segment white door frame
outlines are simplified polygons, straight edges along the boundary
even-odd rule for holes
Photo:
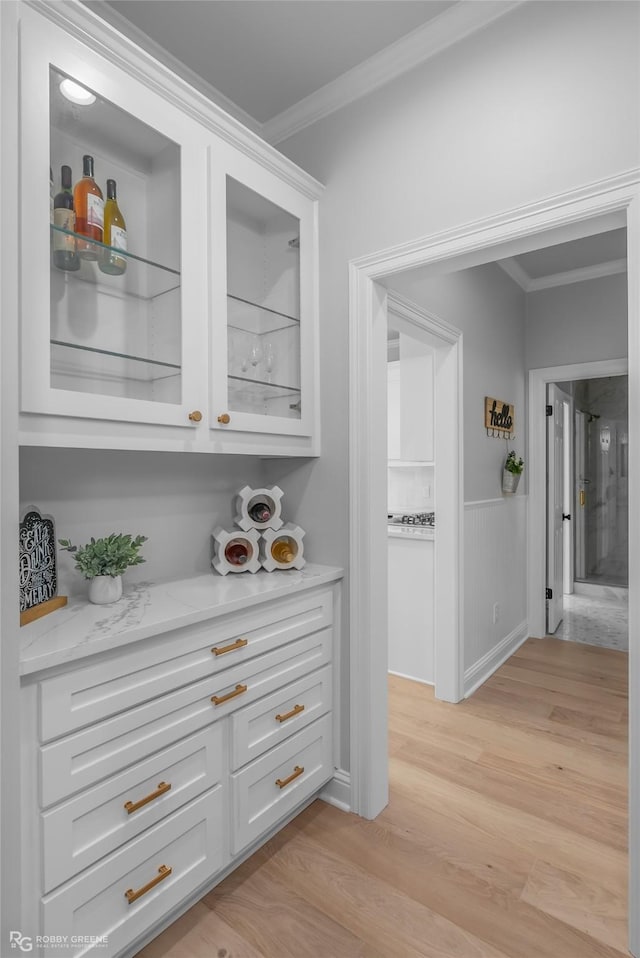
[[[547,398],[547,384],[551,383],[584,379],[591,379],[628,374],[632,364],[630,352],[628,358],[606,360],[535,369],[529,371],[528,407],[529,411],[528,438],[528,474],[529,478],[528,495],[528,619],[530,636],[541,637],[546,634],[545,590],[546,586],[546,523],[539,522],[539,516],[547,516],[546,463],[546,437],[547,423],[545,409]],[[630,551],[629,580],[631,583],[631,540],[630,536]],[[637,370],[640,375],[640,360],[636,357]],[[631,335],[631,312],[629,318],[629,327]],[[629,528],[634,528],[630,517]]]
[[[488,262],[544,245],[545,235],[563,233],[562,241],[611,228],[627,226],[628,272],[629,370],[629,434],[639,435],[640,415],[640,173],[637,169],[528,206],[355,259],[349,263],[350,431],[350,760],[351,808],[358,814],[373,819],[388,801],[386,632],[387,602],[386,592],[385,445],[386,427],[386,296],[381,281],[407,269],[431,267],[435,273],[455,262],[456,270]],[[633,640],[640,624],[640,591],[630,588],[629,606],[630,650],[630,844],[631,856],[630,901],[637,901],[640,895],[640,760],[640,666]],[[629,444],[629,528],[639,528],[640,502],[634,486],[640,476],[640,444]],[[631,537],[629,555],[629,579],[640,583],[640,545]],[[630,947],[640,956],[640,910],[630,909]],[[540,553],[535,522],[529,509],[528,560]],[[529,460],[534,472],[539,465]],[[462,595],[461,576],[457,587]]]

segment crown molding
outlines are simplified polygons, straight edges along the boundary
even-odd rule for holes
[[[411,70],[443,50],[479,30],[520,5],[527,0],[460,0],[455,5],[340,76],[263,124],[262,135],[269,143],[278,144],[301,130]]]
[[[318,199],[325,187],[249,128],[188,82],[180,75],[170,71],[162,60],[153,56],[103,18],[94,13],[91,5],[71,0],[23,0],[24,5],[63,29],[90,49],[174,105],[218,136],[246,155],[256,160],[309,198]]]
[[[516,282],[525,293],[530,293],[561,286],[573,284],[627,272],[627,259],[620,259],[553,274],[537,278],[530,277],[522,267],[512,257],[497,262],[504,272]]]
[[[82,0],[83,4],[89,8],[95,15],[106,22],[173,73],[181,78],[200,93],[255,133],[261,136],[262,124],[216,88],[153,40],[143,31],[112,7],[105,3],[96,3],[91,0]]]

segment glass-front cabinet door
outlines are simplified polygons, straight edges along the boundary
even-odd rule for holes
[[[207,310],[206,141],[201,126],[155,92],[53,25],[25,11],[21,42],[21,197],[22,340],[21,411],[29,413],[193,427],[207,410]]]
[[[226,223],[225,235],[212,236],[213,313],[211,426],[215,429],[298,436],[312,436],[314,420],[313,363],[315,348],[315,289],[316,226],[314,202],[247,157],[217,146],[211,149],[212,223],[223,216]]]

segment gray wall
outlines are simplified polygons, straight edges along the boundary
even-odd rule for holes
[[[398,292],[463,332],[463,367],[464,497],[467,502],[501,497],[501,473],[507,449],[513,448],[524,456],[526,451],[525,414],[525,376],[524,357],[526,305],[524,292],[495,263],[429,278],[421,278],[419,270],[393,279],[392,285]],[[515,404],[517,432],[514,442],[488,437],[484,425],[484,400],[487,395]]]
[[[233,496],[245,484],[263,485],[261,461],[245,457],[166,453],[61,449],[39,449],[23,448],[20,455],[21,508],[32,505],[55,518],[57,538],[68,538],[78,546],[112,532],[147,535],[149,539],[142,551],[146,563],[126,571],[123,586],[139,581],[179,578],[211,572],[211,533],[217,524],[231,528]],[[59,555],[59,593],[69,595],[86,593],[86,581],[74,570],[71,555],[62,551]]]
[[[526,368],[530,369],[627,357],[627,274],[615,275],[527,294]]]
[[[349,556],[348,467],[348,264],[351,259],[525,205],[634,168],[640,164],[637,45],[639,6],[623,2],[556,2],[525,3],[491,25],[378,91],[324,119],[279,146],[285,153],[327,185],[320,213],[320,284],[323,450],[322,462],[297,468],[291,479],[301,512],[312,521],[315,547],[321,560],[345,565]],[[476,495],[493,487],[495,463],[486,458],[465,494]],[[343,763],[347,768],[349,729],[343,728]],[[343,688],[348,688],[348,652],[345,642]]]

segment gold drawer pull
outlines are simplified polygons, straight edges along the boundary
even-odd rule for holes
[[[230,692],[223,696],[212,696],[211,701],[217,706],[226,702],[233,698],[242,694],[247,691],[248,687],[247,685],[238,684],[233,691]]]
[[[281,789],[289,784],[298,777],[304,772],[304,767],[299,766],[295,766],[293,772],[290,776],[285,779],[277,779],[275,784]]]
[[[129,889],[124,893],[127,899],[129,904],[131,904],[149,891],[160,882],[172,874],[172,868],[165,865],[161,865],[158,870],[158,874],[150,881],[148,883],[137,890]]]
[[[281,723],[298,714],[304,711],[305,706],[296,704],[293,709],[289,712],[284,714],[277,714],[275,717],[277,721]]]
[[[138,802],[127,801],[124,805],[124,807],[127,811],[130,814],[157,798],[171,789],[171,784],[169,783],[162,782],[158,784],[156,791],[137,801]]]
[[[218,656],[244,647],[248,644],[248,640],[245,638],[239,638],[234,642],[226,646],[220,647],[215,647],[211,650],[214,655]]]

